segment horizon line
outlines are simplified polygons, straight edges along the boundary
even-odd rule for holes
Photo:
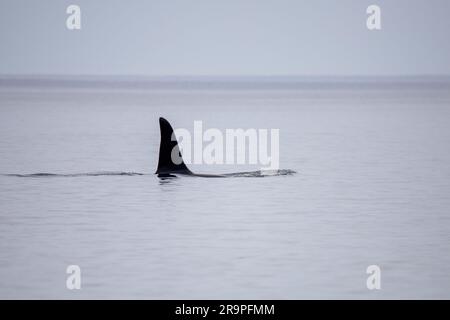
[[[45,74],[41,73],[37,74],[32,73],[28,74],[24,73],[16,74],[0,73],[0,80],[50,80],[54,79],[65,80],[83,80],[87,81],[92,80],[120,80],[124,81],[135,80],[143,80],[151,81],[166,80],[170,81],[196,80],[200,81],[205,80],[211,81],[224,80],[241,80],[245,81],[251,80],[255,81],[262,80],[289,80],[293,81],[298,80],[304,81],[327,80],[343,80],[347,79],[374,80],[421,80],[443,80],[450,81],[450,74],[380,74],[376,75],[366,74],[348,74],[344,75],[322,74],[310,75],[304,74],[292,75],[286,74],[264,75],[216,75],[200,74],[196,75],[178,74],[163,75],[139,74],[61,74]]]

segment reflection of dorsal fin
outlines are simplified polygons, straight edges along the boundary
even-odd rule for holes
[[[162,176],[165,175],[169,175],[170,173],[193,174],[187,167],[184,163],[181,155],[176,137],[172,128],[169,122],[165,118],[160,117],[159,119],[161,138],[159,153],[159,158],[157,170],[155,173]],[[174,154],[174,159],[172,159],[172,154]]]

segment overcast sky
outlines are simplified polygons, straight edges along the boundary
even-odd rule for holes
[[[385,75],[450,74],[450,0],[308,0],[150,0],[134,1],[112,0],[27,0],[0,0],[0,74],[64,74],[179,75]],[[372,3],[381,6],[382,31],[369,31],[366,27],[366,7]],[[70,32],[66,27],[66,7],[71,4],[78,4],[81,8],[82,30]]]

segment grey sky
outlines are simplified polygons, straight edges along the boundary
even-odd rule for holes
[[[371,75],[450,74],[450,1],[446,0],[325,0],[148,0],[136,1],[102,0],[39,1],[0,0],[0,74],[109,74],[176,75]],[[82,9],[82,31],[70,31],[66,29],[66,6],[77,3]],[[366,27],[366,7],[371,4],[378,4],[382,10],[382,31],[369,31]]]

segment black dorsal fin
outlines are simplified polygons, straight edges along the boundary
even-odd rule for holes
[[[168,175],[172,173],[191,174],[193,173],[188,169],[183,160],[174,131],[169,122],[165,118],[160,117],[159,119],[161,138],[159,153],[159,157],[158,166],[155,174],[162,175]],[[172,154],[176,156],[173,157],[176,159],[172,159]]]

